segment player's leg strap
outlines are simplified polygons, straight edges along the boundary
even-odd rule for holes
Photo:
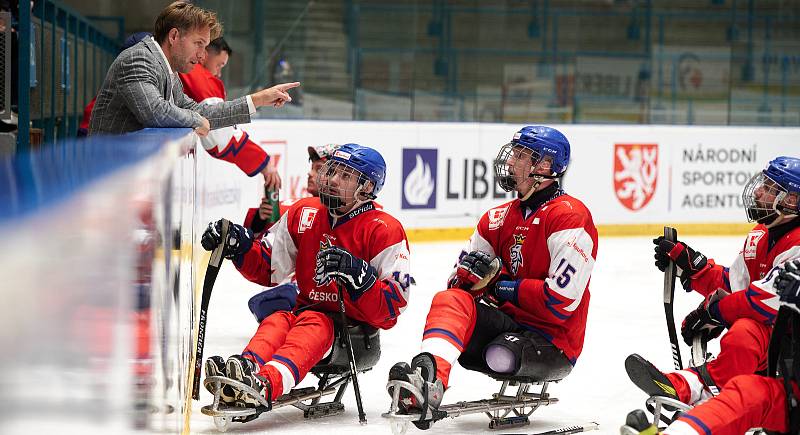
[[[482,303],[476,303],[476,321],[473,333],[458,360],[462,367],[471,370],[487,373],[492,373],[491,368],[486,364],[484,353],[486,346],[494,340],[499,335],[506,332],[513,332],[521,330],[520,326],[509,316],[496,308],[488,306]]]
[[[709,390],[714,397],[720,394],[720,390],[716,383],[710,375],[707,368],[707,363],[702,364],[702,365],[694,367],[698,374],[701,380]]]

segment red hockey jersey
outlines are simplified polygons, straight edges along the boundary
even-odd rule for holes
[[[205,137],[201,138],[202,145],[211,156],[234,164],[250,177],[259,173],[269,162],[270,158],[262,148],[250,139],[247,133],[235,126],[213,130]],[[197,102],[203,104],[217,104],[225,101],[226,93],[222,81],[201,65],[197,64],[189,74],[178,73],[183,85],[185,94]]]
[[[780,231],[780,227],[769,229],[760,224],[755,226],[746,237],[743,248],[730,268],[717,265],[713,259],[709,259],[706,267],[692,277],[691,282],[692,289],[706,296],[719,289],[732,294],[719,301],[719,317],[729,325],[739,318],[751,318],[770,325],[774,322],[779,306],[779,300],[774,289],[773,282],[779,268],[785,262],[800,258],[800,226],[790,222],[794,227],[778,237],[770,237],[770,231]],[[774,245],[769,245],[772,238]]]
[[[563,351],[573,364],[582,351],[590,295],[588,286],[597,251],[597,232],[590,213],[582,202],[566,194],[562,194],[544,203],[541,207],[525,216],[526,210],[517,199],[490,210],[483,215],[468,243],[466,252],[478,250],[496,255],[501,259],[506,273],[510,274],[513,280],[520,280],[517,301],[504,303],[500,309],[524,326],[540,333]]]
[[[269,229],[269,223],[266,223],[259,218],[257,220],[259,208],[249,208],[243,222],[243,226],[252,230],[256,239],[260,239],[261,237],[266,235]],[[284,215],[294,203],[298,201],[297,199],[283,200],[279,204],[279,211],[280,215]]]
[[[339,308],[337,287],[316,274],[316,255],[321,248],[332,245],[346,249],[354,255],[366,261],[377,270],[378,278],[375,284],[353,303],[344,291],[347,317],[387,330],[396,324],[397,318],[405,309],[409,296],[409,287],[411,283],[409,249],[405,232],[401,224],[389,214],[379,209],[371,202],[364,204],[337,220],[330,217],[318,198],[312,197],[298,200],[269,231],[274,237],[264,237],[246,253],[237,268],[248,280],[264,285],[273,285],[291,280],[293,273],[300,290],[297,301],[298,308],[311,305],[318,311],[337,312]]]
[[[222,80],[215,76],[201,64],[196,64],[194,68],[188,73],[179,73],[180,80],[182,81],[185,94],[195,101],[199,103],[209,98],[217,98],[226,99],[226,92]]]

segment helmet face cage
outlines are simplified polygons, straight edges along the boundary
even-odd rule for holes
[[[746,210],[748,221],[752,222],[755,221],[759,223],[767,225],[773,222],[777,218],[779,214],[798,214],[797,205],[797,193],[792,193],[795,196],[794,207],[787,206],[784,201],[788,195],[788,191],[771,178],[762,172],[753,176],[744,188],[742,196],[744,206]]]
[[[508,192],[515,190],[519,184],[524,183],[528,178],[533,170],[542,158],[541,154],[527,147],[512,142],[503,145],[493,163],[495,175],[495,178],[502,189]]]
[[[341,162],[332,159],[325,162],[324,166],[319,170],[316,180],[319,192],[319,196],[322,203],[333,216],[340,216],[350,211],[356,204],[374,199],[374,195],[363,191],[369,179],[360,171]]]

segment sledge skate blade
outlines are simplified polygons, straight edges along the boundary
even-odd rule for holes
[[[557,403],[559,399],[546,394],[530,393],[526,392],[519,397],[494,394],[492,399],[485,399],[473,401],[462,401],[440,406],[436,412],[441,416],[436,420],[447,417],[454,418],[462,415],[500,411],[509,411],[525,407],[536,408]],[[392,380],[387,383],[387,388],[394,387],[391,406],[389,411],[382,414],[383,418],[409,420],[419,420],[421,413],[417,412],[401,413],[399,406],[399,387],[402,387],[413,393],[415,389],[410,383],[398,380]],[[417,396],[418,403],[422,402],[423,398]]]
[[[204,386],[209,390],[219,391],[223,385],[228,385],[241,392],[253,398],[259,403],[259,407],[269,407],[269,404],[265,398],[259,394],[259,392],[244,383],[234,380],[224,376],[212,376],[206,378],[204,381]],[[215,403],[216,401],[216,393],[215,395]]]
[[[204,383],[207,389],[209,384],[213,384],[217,391],[221,388],[223,384],[232,386],[239,391],[255,398],[259,401],[260,405],[254,408],[249,408],[227,405],[219,401],[216,394],[214,404],[203,406],[200,411],[205,415],[213,417],[245,417],[266,412],[269,408],[267,401],[254,389],[242,383],[224,376],[212,376],[205,379]],[[319,398],[336,393],[336,388],[330,387],[320,391],[313,387],[305,387],[291,390],[290,392],[280,397],[273,402],[271,409],[294,405],[304,401]]]
[[[258,410],[258,408],[248,408],[232,406],[221,404],[216,405],[212,404],[210,405],[206,405],[201,408],[201,412],[205,415],[212,417],[246,417],[255,414]]]

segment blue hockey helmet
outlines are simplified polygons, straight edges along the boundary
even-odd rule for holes
[[[512,174],[509,169],[509,160],[514,154],[514,148],[522,147],[526,149],[531,158],[532,170],[541,161],[545,159],[549,160],[551,164],[551,174],[540,178],[560,178],[565,172],[570,162],[570,144],[566,137],[559,131],[553,128],[545,126],[525,126],[514,134],[511,141],[502,147],[494,162],[495,175],[501,188],[507,191],[515,189],[519,180],[519,176],[533,176],[533,174]]]
[[[353,143],[348,143],[340,146],[333,152],[332,159],[334,161],[340,162],[361,172],[367,179],[373,183],[372,196],[377,195],[384,185],[386,173],[386,164],[381,154],[371,148]]]
[[[318,171],[317,180],[320,200],[332,216],[341,216],[360,204],[375,198],[385,183],[386,164],[381,155],[374,149],[352,143],[348,143],[340,146],[334,150],[322,169]],[[371,191],[366,191],[367,181],[372,185]],[[346,181],[356,179],[357,183]]]
[[[539,155],[539,159],[549,157],[552,159],[552,169],[555,176],[563,175],[566,170],[570,160],[570,144],[566,137],[559,131],[553,128],[545,126],[526,126],[519,130],[513,137],[511,143],[517,145],[523,146],[532,150],[535,156]],[[539,160],[534,160],[535,164]]]
[[[769,226],[780,216],[800,214],[800,159],[792,157],[780,156],[771,161],[763,171],[753,176],[743,190],[743,201],[749,221],[755,221]]]

